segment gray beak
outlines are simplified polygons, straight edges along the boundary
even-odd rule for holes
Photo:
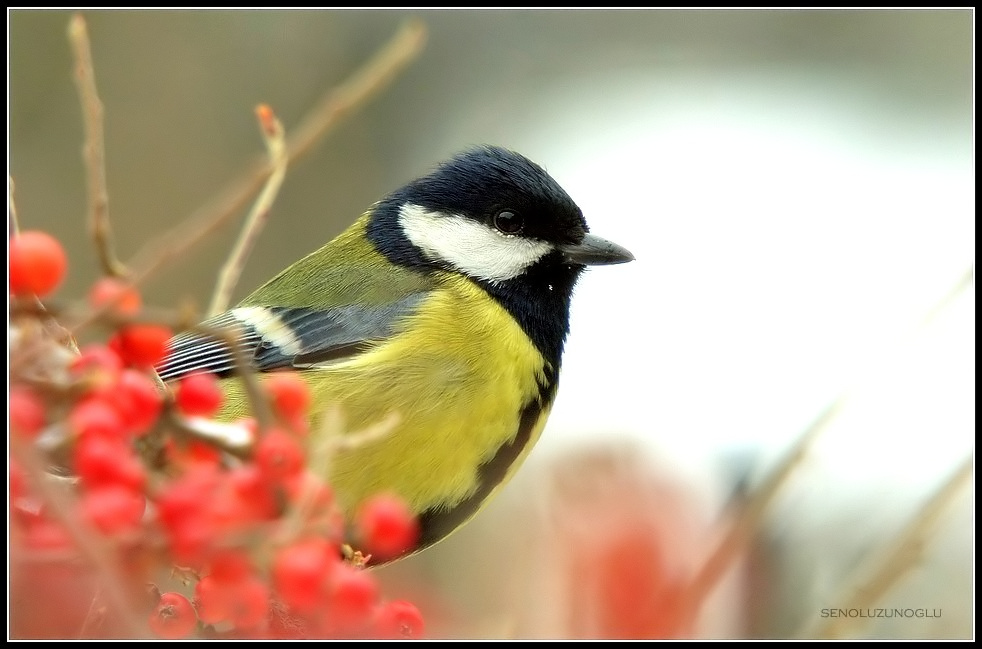
[[[560,245],[558,248],[569,262],[582,265],[603,265],[625,263],[635,259],[632,253],[620,245],[588,233],[579,244]]]

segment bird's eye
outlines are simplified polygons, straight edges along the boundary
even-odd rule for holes
[[[516,213],[510,210],[502,210],[495,215],[493,222],[495,227],[502,233],[512,235],[520,233],[524,226],[524,219]]]

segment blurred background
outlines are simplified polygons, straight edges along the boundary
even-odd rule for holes
[[[379,571],[394,595],[414,598],[437,637],[763,637],[966,638],[974,636],[974,476],[948,499],[936,526],[923,526],[920,552],[891,553],[933,494],[974,456],[975,391],[973,11],[726,11],[716,10],[414,11],[87,11],[98,88],[104,104],[109,197],[118,253],[124,260],[208,200],[263,152],[252,109],[270,103],[289,131],[316,102],[384,44],[410,14],[427,23],[429,40],[419,60],[289,170],[268,226],[245,270],[236,299],[343,229],[372,202],[466,146],[492,142],[519,150],[546,167],[582,207],[594,231],[633,250],[635,263],[588,272],[577,290],[559,397],[542,440],[517,478],[471,524],[430,551]],[[48,229],[68,247],[71,273],[59,296],[81,297],[99,272],[87,233],[82,124],[66,33],[70,12],[8,10],[8,164],[22,227]],[[727,530],[805,431],[835,403],[825,425],[779,489],[751,541],[738,547],[693,602],[689,588]],[[191,298],[203,309],[238,227],[232,224],[151,278],[145,301],[166,307]]]

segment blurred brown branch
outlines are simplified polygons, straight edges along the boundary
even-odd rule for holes
[[[15,185],[13,178],[8,175],[8,237],[11,237],[19,231],[19,224],[14,197]]]
[[[893,544],[886,549],[884,560],[870,563],[875,564],[871,570],[869,565],[857,572],[868,576],[851,587],[848,594],[837,600],[843,602],[842,609],[865,609],[873,606],[918,564],[925,546],[929,542],[945,512],[953,503],[956,497],[969,482],[974,472],[974,462],[972,457],[967,457],[934,494],[928,500],[900,533]],[[814,632],[801,635],[808,638],[836,639],[843,638],[856,628],[857,624],[867,623],[868,618],[832,617]],[[875,556],[883,556],[884,552],[877,548]]]
[[[827,407],[798,439],[779,464],[771,470],[761,485],[737,505],[732,522],[722,539],[707,559],[702,563],[698,572],[686,590],[689,606],[685,608],[696,613],[700,605],[705,601],[743,553],[749,543],[760,527],[769,508],[789,478],[805,456],[816,438],[836,417],[844,405],[845,397],[841,397]]]
[[[301,121],[292,137],[287,140],[287,157],[290,164],[306,153],[344,118],[375,96],[403,69],[419,55],[426,41],[426,27],[420,20],[410,20],[402,26],[389,43],[346,81],[328,93],[320,103]],[[265,161],[254,164],[207,203],[195,211],[183,222],[144,248],[129,265],[136,270],[130,278],[131,285],[136,286],[161,267],[175,259],[226,223],[262,185],[271,172],[270,162]],[[72,331],[76,333],[96,320],[101,315],[97,312],[72,326]]]
[[[132,637],[141,637],[143,633],[132,607],[132,597],[124,585],[126,581],[111,546],[79,520],[74,496],[57,484],[57,479],[47,472],[36,448],[25,442],[16,435],[10,435],[9,448],[11,456],[23,469],[32,487],[44,503],[46,509],[64,528],[84,558],[88,561],[100,578],[101,591],[113,608],[116,619]]]
[[[244,264],[267,220],[273,203],[285,176],[288,161],[283,127],[269,106],[262,104],[256,110],[263,137],[269,156],[272,171],[248,215],[239,236],[222,269],[207,314],[209,318],[219,314],[228,308],[232,292],[240,276]]]
[[[338,123],[383,89],[410,63],[418,57],[426,43],[427,33],[425,24],[417,19],[410,19],[402,25],[391,41],[342,85],[325,95],[311,113],[300,122],[287,142],[289,158],[291,162],[303,156]]]
[[[104,125],[104,109],[97,92],[89,38],[85,20],[81,14],[75,14],[70,21],[68,33],[75,60],[75,79],[82,108],[85,137],[84,154],[89,198],[88,213],[89,229],[94,241],[98,257],[104,274],[117,277],[126,277],[129,271],[116,257],[112,243],[112,230],[109,218],[105,162]]]

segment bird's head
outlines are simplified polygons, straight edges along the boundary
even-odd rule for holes
[[[564,279],[570,286],[585,265],[621,263],[634,259],[630,252],[618,245],[591,234],[580,209],[558,183],[540,166],[519,154],[500,147],[484,146],[461,153],[430,173],[398,189],[377,205],[367,233],[379,250],[395,263],[422,269],[440,269],[460,272],[483,284],[497,286],[515,281],[526,282],[537,276],[550,285]]]

